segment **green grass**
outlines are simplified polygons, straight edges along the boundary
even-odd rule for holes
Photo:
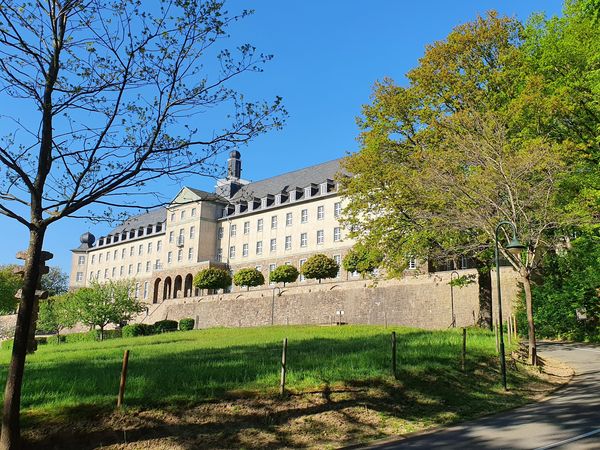
[[[419,407],[426,408],[439,404],[440,411],[451,410],[460,415],[468,415],[523,401],[509,398],[501,392],[496,366],[494,334],[478,329],[469,329],[467,374],[460,371],[461,329],[433,332],[415,329],[367,326],[320,327],[314,326],[281,327],[195,330],[143,337],[116,339],[103,342],[83,342],[60,345],[44,345],[27,360],[22,399],[24,414],[48,413],[59,416],[63,411],[88,405],[98,409],[112,408],[115,403],[124,349],[131,350],[126,393],[126,405],[134,407],[157,407],[192,404],[210,400],[257,394],[271,395],[277,393],[281,352],[281,340],[288,337],[288,387],[295,392],[369,383],[379,383],[411,392],[413,416],[418,416]],[[391,375],[390,336],[392,329],[398,333],[398,357],[399,383]],[[517,388],[527,382],[529,375],[513,370],[508,381]],[[10,352],[3,349],[0,353],[0,378],[4,383]]]

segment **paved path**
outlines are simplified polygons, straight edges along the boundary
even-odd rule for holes
[[[563,361],[574,369],[576,374],[571,383],[558,391],[548,400],[538,403],[534,403],[499,415],[465,423],[432,433],[383,444],[375,445],[365,448],[382,450],[403,449],[523,449],[600,450],[600,346],[577,344],[542,344],[539,348],[541,355]]]

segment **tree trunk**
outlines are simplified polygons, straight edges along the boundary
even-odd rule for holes
[[[35,292],[41,277],[40,271],[42,251],[45,229],[32,229],[30,233],[30,238],[28,250],[28,258],[25,262],[22,292],[18,312],[11,359],[8,370],[4,395],[3,416],[0,438],[0,450],[12,450],[21,448],[20,427],[20,405],[22,385],[28,341],[31,329],[33,312],[35,300]]]
[[[103,341],[104,339],[104,326],[100,326],[100,341]]]
[[[479,304],[478,325],[482,327],[488,327],[491,331],[493,326],[492,319],[492,284],[491,269],[485,261],[475,260],[476,266],[478,273]]]
[[[535,366],[537,365],[537,351],[535,333],[535,328],[533,314],[533,306],[531,288],[530,274],[526,273],[521,273],[522,280],[525,294],[527,319],[528,323],[529,357],[529,363]]]

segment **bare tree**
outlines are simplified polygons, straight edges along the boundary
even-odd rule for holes
[[[0,96],[6,105],[15,105],[26,113],[19,116],[3,115],[4,123],[12,122],[14,131],[0,139],[0,213],[20,223],[30,231],[13,351],[6,384],[0,449],[13,449],[20,445],[19,409],[27,342],[36,303],[35,291],[40,279],[44,238],[49,226],[66,217],[89,217],[106,213],[106,208],[137,205],[129,199],[143,187],[162,177],[179,178],[189,174],[212,175],[215,170],[215,156],[231,147],[246,142],[269,129],[281,126],[285,114],[279,98],[270,103],[245,101],[232,82],[243,72],[258,72],[271,56],[259,54],[248,43],[231,50],[225,46],[228,27],[251,12],[229,15],[222,2],[207,0],[161,0],[145,3],[138,0],[34,0],[30,1],[0,0]]]

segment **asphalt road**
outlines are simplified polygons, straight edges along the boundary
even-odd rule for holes
[[[381,450],[404,449],[523,449],[600,450],[600,346],[577,344],[550,344],[546,343],[539,346],[540,355],[563,361],[575,370],[575,377],[567,386],[560,389],[547,400],[532,404],[497,415],[465,423],[435,432],[383,444],[374,445],[364,448]]]

